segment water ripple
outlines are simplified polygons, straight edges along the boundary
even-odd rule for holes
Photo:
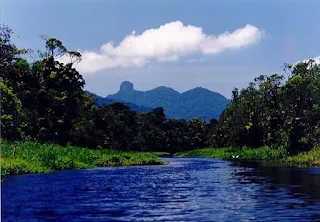
[[[235,221],[320,221],[320,169],[266,168],[255,165],[239,163],[233,163],[219,160],[198,158],[163,158],[170,164],[163,166],[150,166],[99,168],[86,170],[79,170],[61,171],[48,174],[28,175],[8,177],[3,184],[1,192],[2,200],[2,221],[9,221]]]

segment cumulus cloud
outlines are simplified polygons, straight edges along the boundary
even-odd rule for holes
[[[158,62],[162,62],[177,61],[182,57],[200,53],[204,55],[217,54],[229,49],[237,49],[258,43],[264,35],[264,32],[255,26],[249,24],[230,33],[226,32],[219,35],[208,35],[203,32],[202,28],[190,25],[185,25],[179,21],[175,21],[160,26],[154,29],[148,29],[139,35],[134,31],[129,35],[125,36],[123,40],[117,45],[112,42],[108,42],[102,45],[99,52],[89,51],[79,51],[82,55],[82,61],[75,66],[79,71],[85,74],[92,73],[105,69],[110,68],[122,67],[126,68],[131,67],[142,67],[153,61]],[[68,62],[68,57],[62,57],[58,59],[62,62]]]
[[[307,59],[300,61],[297,62],[293,64],[293,66],[294,68],[297,64],[302,63],[307,63],[311,60],[315,61],[314,62],[313,64],[309,64],[307,68],[308,69],[310,69],[314,64],[319,65],[320,65],[320,54],[319,56]]]
[[[307,59],[302,61],[297,62],[296,64],[300,63],[301,62],[305,62],[306,63],[310,61],[310,60],[314,60],[315,63],[319,65],[320,65],[320,54],[319,56],[312,58]]]

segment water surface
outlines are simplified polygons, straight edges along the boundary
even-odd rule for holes
[[[38,174],[7,177],[2,185],[1,193],[2,203],[2,221],[9,221],[236,221],[320,221],[320,169],[307,169],[260,167],[256,164],[248,164],[203,158],[174,158],[163,158],[170,164],[162,166],[144,166],[100,168],[81,170],[60,171],[47,174]]]

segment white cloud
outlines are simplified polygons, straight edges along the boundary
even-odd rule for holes
[[[307,59],[296,63],[296,64],[302,62],[307,62],[311,60],[315,60],[313,61],[317,64],[320,64],[320,54],[319,56],[312,58]]]
[[[217,36],[213,35],[208,35],[203,32],[202,28],[190,25],[185,25],[179,21],[175,21],[161,26],[155,29],[148,29],[139,35],[134,31],[129,35],[127,35],[116,47],[112,41],[102,45],[99,52],[87,51],[79,51],[82,55],[82,61],[74,66],[83,74],[93,73],[108,68],[125,67],[142,67],[153,61],[161,62],[176,61],[182,57],[200,53],[205,55],[212,54],[217,54],[229,49],[236,49],[258,43],[265,33],[255,26],[249,24],[230,33],[226,32]],[[62,57],[58,59],[62,62],[68,62],[68,57]]]
[[[310,60],[314,60],[314,64],[319,65],[320,65],[320,54],[319,56],[307,59],[300,61],[297,62],[292,65],[294,66],[302,62],[304,63],[308,63]],[[307,67],[307,70],[308,68],[309,70],[312,65],[311,64]]]

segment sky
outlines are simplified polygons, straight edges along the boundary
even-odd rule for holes
[[[93,0],[0,0],[0,22],[9,26],[14,31],[13,40],[18,47],[44,50],[44,41],[41,36],[58,38],[70,50],[76,50],[82,53],[82,61],[75,65],[86,81],[85,89],[102,96],[117,93],[122,81],[131,81],[137,90],[149,90],[159,86],[167,86],[181,92],[200,86],[220,93],[229,98],[234,87],[241,88],[246,87],[256,76],[282,73],[283,63],[294,63],[310,58],[318,58],[320,54],[320,0],[314,0],[214,0]],[[60,57],[60,62],[69,62],[69,57]]]

